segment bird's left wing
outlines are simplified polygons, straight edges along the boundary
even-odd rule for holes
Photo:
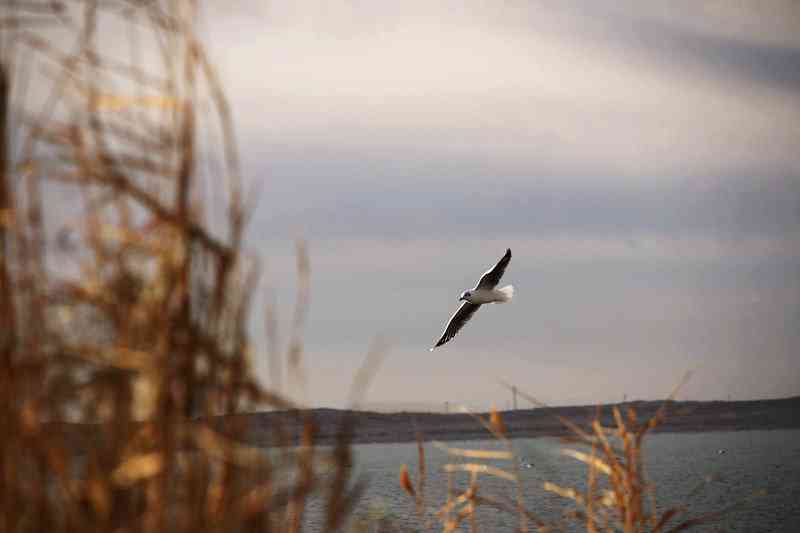
[[[465,301],[464,302],[450,319],[441,337],[431,350],[444,344],[453,338],[458,332],[471,318],[480,306],[480,304],[475,304]]]
[[[512,254],[509,247],[504,255],[493,268],[484,273],[477,284],[476,289],[493,289],[498,284],[504,273],[511,259]]]

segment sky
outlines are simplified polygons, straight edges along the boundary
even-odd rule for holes
[[[688,370],[693,376],[677,398],[698,400],[782,397],[800,394],[800,4],[793,0],[742,1],[489,1],[463,2],[333,0],[207,2],[199,30],[224,83],[233,113],[246,186],[257,199],[247,234],[247,248],[265,262],[261,286],[276,298],[283,343],[287,342],[295,288],[295,239],[307,241],[312,270],[311,305],[305,332],[306,386],[286,392],[310,406],[342,407],[370,345],[380,338],[387,348],[363,405],[386,409],[441,409],[444,405],[507,408],[511,395],[499,382],[512,383],[544,403],[559,405],[665,398]],[[514,256],[503,280],[517,288],[512,303],[484,307],[453,341],[430,353],[459,297],[508,247]],[[251,320],[257,352],[263,354],[263,301],[259,298]],[[266,356],[254,356],[255,370],[268,382]]]
[[[229,2],[224,12],[211,10],[204,29],[233,106],[246,177],[260,193],[248,234],[248,245],[266,260],[263,285],[273,290],[287,327],[294,283],[293,238],[307,240],[313,269],[311,310],[305,336],[308,385],[301,398],[313,405],[340,406],[372,340],[382,337],[389,348],[367,394],[366,404],[380,407],[508,406],[510,395],[498,382],[508,382],[551,405],[664,398],[689,370],[693,376],[677,397],[703,400],[778,397],[800,394],[800,5],[795,2],[473,2],[342,2]],[[452,342],[429,353],[462,293],[509,247],[515,254],[503,280],[516,286],[514,302],[483,308]],[[266,375],[266,362],[258,359],[255,366]]]

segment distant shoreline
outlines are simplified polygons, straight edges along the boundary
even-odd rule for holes
[[[481,440],[494,438],[472,415],[410,412],[384,413],[330,409],[313,409],[305,413],[317,424],[317,442],[322,445],[334,443],[340,423],[348,416],[354,417],[355,423],[352,442],[358,444],[411,442],[416,440],[418,432],[425,441]],[[760,430],[800,428],[800,396],[783,399],[744,401],[712,401],[706,402],[666,401],[665,420],[653,431],[662,432],[692,432]],[[511,438],[562,437],[570,434],[557,417],[563,417],[583,428],[588,428],[599,408],[602,424],[606,427],[616,427],[612,413],[612,407],[621,408],[624,416],[629,406],[635,409],[639,423],[643,423],[655,414],[665,401],[635,401],[620,404],[556,407],[503,411],[501,415]],[[272,445],[273,437],[270,428],[279,421],[285,424],[290,433],[299,436],[302,432],[302,417],[296,412],[264,412],[238,415],[250,428],[248,442],[260,446]],[[478,413],[484,419],[488,418],[487,413]],[[222,420],[217,418],[212,425],[218,425]]]
[[[654,415],[660,407],[665,406],[665,419],[653,431],[684,433],[755,430],[800,429],[800,396],[790,398],[746,401],[635,401],[616,404],[552,407],[503,411],[501,416],[511,438],[563,437],[572,434],[558,418],[562,417],[587,430],[596,413],[600,413],[601,424],[612,429],[616,425],[612,413],[612,407],[619,407],[625,417],[630,406],[634,409],[639,423],[643,423]],[[280,443],[299,444],[306,420],[314,420],[316,434],[315,443],[322,446],[335,444],[343,423],[349,416],[354,421],[350,442],[356,444],[399,443],[416,441],[418,434],[425,441],[485,440],[494,438],[472,415],[416,412],[385,413],[319,408],[307,410],[256,412],[196,419],[224,433],[228,424],[245,429],[246,443],[260,447],[271,447]],[[55,423],[76,451],[88,448],[95,432],[90,430],[91,424]],[[475,413],[486,420],[488,413]]]

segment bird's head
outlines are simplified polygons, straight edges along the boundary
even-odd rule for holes
[[[471,296],[471,295],[470,291],[465,291],[460,295],[459,300],[460,301],[464,300],[465,301],[469,301],[469,299]]]

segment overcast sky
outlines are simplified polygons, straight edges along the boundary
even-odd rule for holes
[[[417,2],[303,1],[229,2],[206,11],[204,31],[231,98],[247,180],[261,191],[247,241],[267,262],[263,285],[275,288],[285,327],[291,312],[294,262],[292,238],[308,240],[313,272],[311,310],[306,337],[309,386],[303,397],[313,405],[339,406],[371,340],[381,334],[391,346],[367,397],[373,404],[506,406],[508,395],[496,382],[505,379],[551,405],[665,397],[687,369],[695,372],[680,398],[707,399],[779,397],[800,394],[800,4],[794,1],[564,2]],[[504,278],[518,290],[512,304],[484,308],[453,341],[431,354],[428,350],[458,304],[457,297],[510,246],[515,255]],[[257,309],[254,334],[260,339],[261,309]]]

